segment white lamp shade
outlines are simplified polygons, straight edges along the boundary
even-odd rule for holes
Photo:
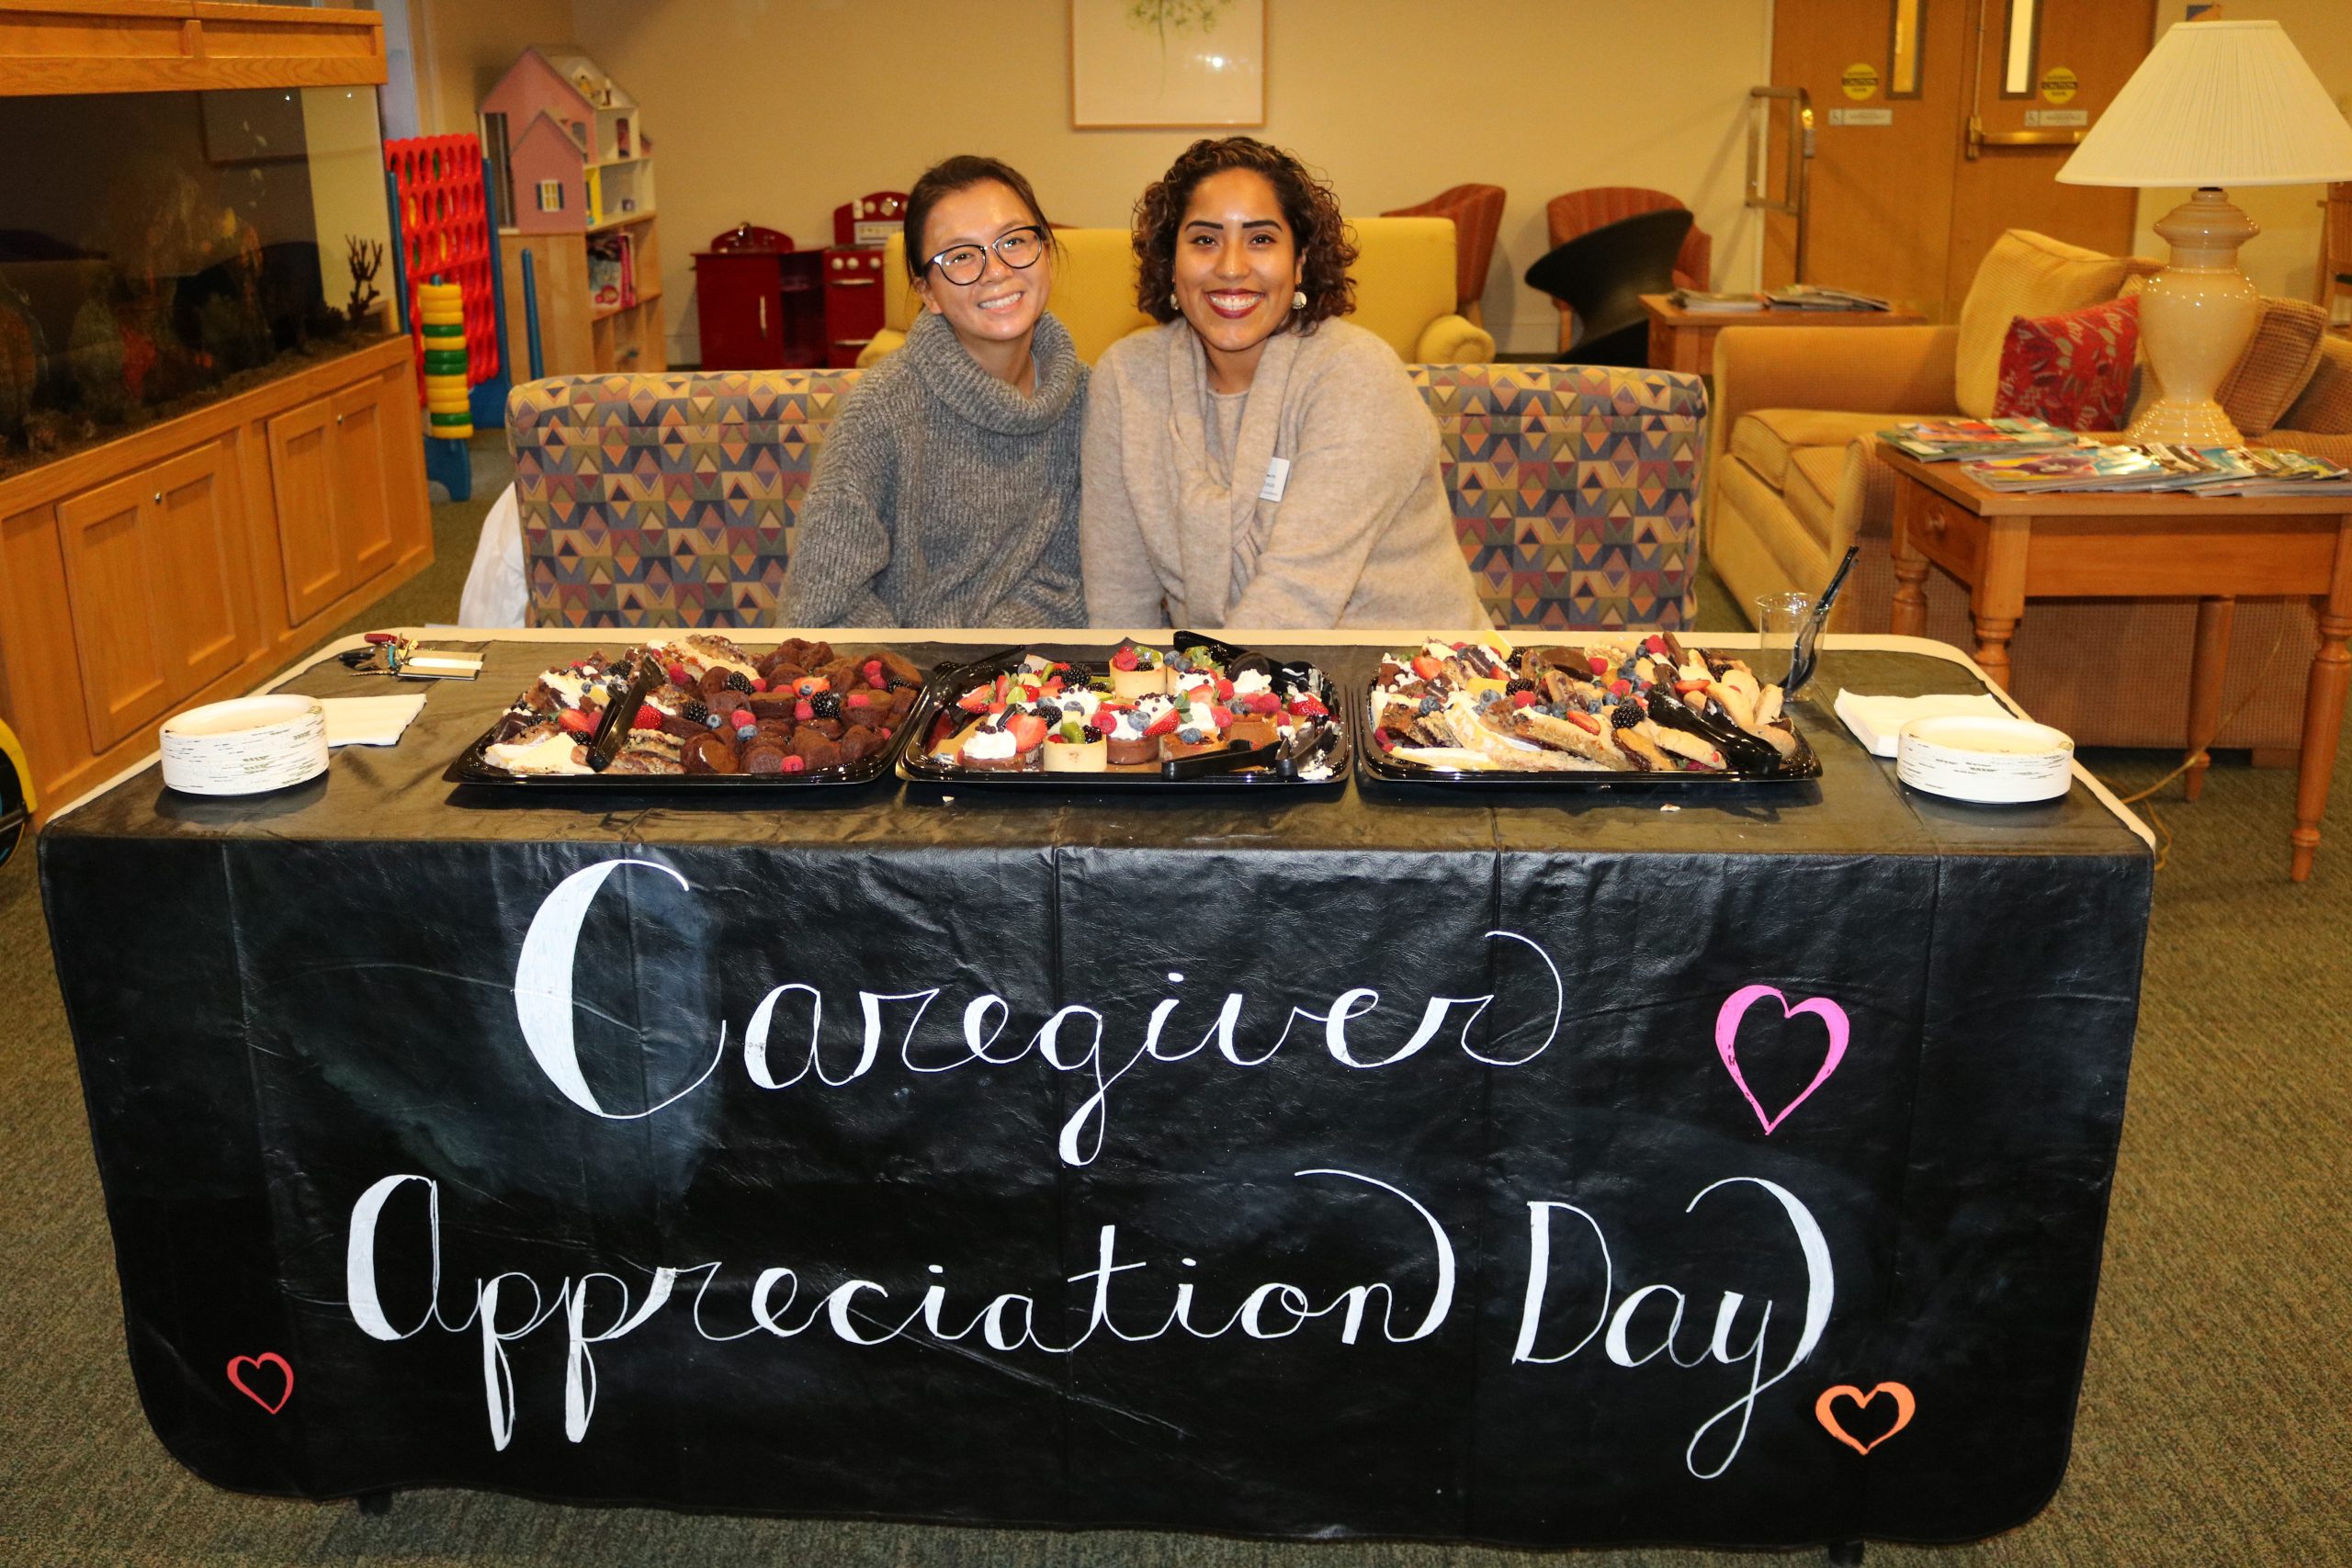
[[[2237,186],[2319,183],[2352,179],[2352,128],[2276,20],[2183,22],[2169,28],[2055,177],[2064,184],[2142,187]]]

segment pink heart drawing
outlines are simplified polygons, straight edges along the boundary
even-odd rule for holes
[[[256,1357],[232,1356],[227,1363],[226,1373],[228,1380],[237,1390],[270,1414],[275,1415],[282,1410],[290,1398],[295,1381],[292,1367],[276,1352],[266,1352]],[[245,1369],[256,1369],[265,1366],[274,1366],[283,1377],[283,1387],[274,1403],[246,1382],[244,1373]]]
[[[1780,989],[1758,983],[1738,988],[1724,1000],[1716,1019],[1714,1035],[1717,1051],[1735,1085],[1754,1111],[1768,1135],[1829,1077],[1839,1064],[1848,1047],[1850,1022],[1840,1005],[1826,998],[1811,998],[1792,1007]],[[1776,1114],[1768,1115],[1744,1078],[1736,1058],[1736,1038],[1742,1018],[1752,1004],[1768,996],[1780,1003],[1786,1020],[1808,1013],[1821,1017],[1827,1032],[1827,1048],[1821,1066],[1809,1084]]]

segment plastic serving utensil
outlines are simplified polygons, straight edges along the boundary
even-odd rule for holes
[[[601,773],[609,766],[623,746],[637,711],[653,686],[653,677],[657,673],[650,660],[644,660],[623,696],[608,703],[605,712],[587,746],[586,764],[593,772]]]
[[[1849,547],[1809,617],[1795,635],[1789,671],[1782,685],[1782,704],[1793,701],[1801,688],[1810,680],[1816,667],[1816,645],[1833,604],[1859,553],[1859,545]]]

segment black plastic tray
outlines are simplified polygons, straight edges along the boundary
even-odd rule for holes
[[[1359,768],[1366,779],[1381,783],[1454,787],[1530,789],[1574,794],[1615,790],[1674,791],[1805,783],[1821,777],[1822,765],[1800,730],[1796,732],[1797,754],[1771,771],[1644,773],[1434,769],[1392,760],[1372,738],[1372,702],[1377,677],[1366,681],[1355,696],[1354,714],[1365,720],[1368,739],[1359,751]]]
[[[1162,794],[1210,791],[1329,789],[1344,786],[1351,773],[1351,728],[1337,688],[1321,668],[1301,661],[1272,661],[1279,676],[1304,676],[1330,716],[1320,725],[1321,736],[1301,750],[1295,764],[1329,763],[1327,777],[1306,778],[1273,768],[1172,777],[1158,772],[1081,773],[983,770],[937,763],[929,758],[927,738],[939,714],[974,683],[1017,668],[1030,649],[1012,647],[964,664],[941,664],[934,669],[900,733],[892,739],[900,748],[896,769],[900,779],[934,784],[996,789]],[[1250,651],[1192,632],[1178,632],[1171,640],[1179,651],[1200,647],[1227,664]],[[1071,669],[1091,677],[1107,671],[1107,660],[1070,660]]]
[[[884,746],[857,762],[793,773],[763,774],[662,774],[593,773],[582,774],[518,774],[488,763],[484,755],[504,716],[504,713],[448,765],[442,775],[445,782],[464,786],[557,793],[628,791],[636,793],[704,795],[716,791],[791,791],[867,784],[888,774],[913,728],[912,714],[922,705],[921,696],[909,719],[888,737]],[[633,712],[633,702],[621,700]]]

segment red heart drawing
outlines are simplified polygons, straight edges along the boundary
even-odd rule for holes
[[[1758,984],[1743,987],[1730,995],[1719,1010],[1714,1033],[1718,1054],[1734,1082],[1770,1135],[1776,1126],[1821,1087],[1838,1066],[1846,1052],[1849,1034],[1849,1018],[1840,1005],[1826,998],[1813,998],[1792,1006],[1777,987]],[[1778,1001],[1786,1020],[1809,1013],[1820,1016],[1827,1032],[1828,1043],[1823,1064],[1810,1083],[1776,1114],[1768,1115],[1745,1080],[1736,1057],[1736,1038],[1742,1019],[1750,1006],[1767,996]]]
[[[290,1398],[294,1384],[294,1371],[288,1363],[276,1352],[266,1352],[256,1357],[234,1356],[228,1360],[226,1371],[227,1379],[237,1390],[270,1414],[275,1415],[281,1411]],[[284,1387],[273,1403],[245,1382],[244,1369],[273,1365],[284,1378]]]
[[[1854,1385],[1837,1385],[1825,1390],[1817,1399],[1814,1409],[1818,1423],[1834,1437],[1860,1454],[1866,1454],[1905,1428],[1912,1421],[1916,1408],[1915,1397],[1905,1385],[1897,1382],[1882,1382],[1866,1394]],[[1881,1394],[1891,1395],[1897,1415],[1891,1427],[1867,1444],[1859,1440],[1844,1428],[1832,1407],[1835,1401],[1842,1396],[1852,1400],[1864,1409]]]

